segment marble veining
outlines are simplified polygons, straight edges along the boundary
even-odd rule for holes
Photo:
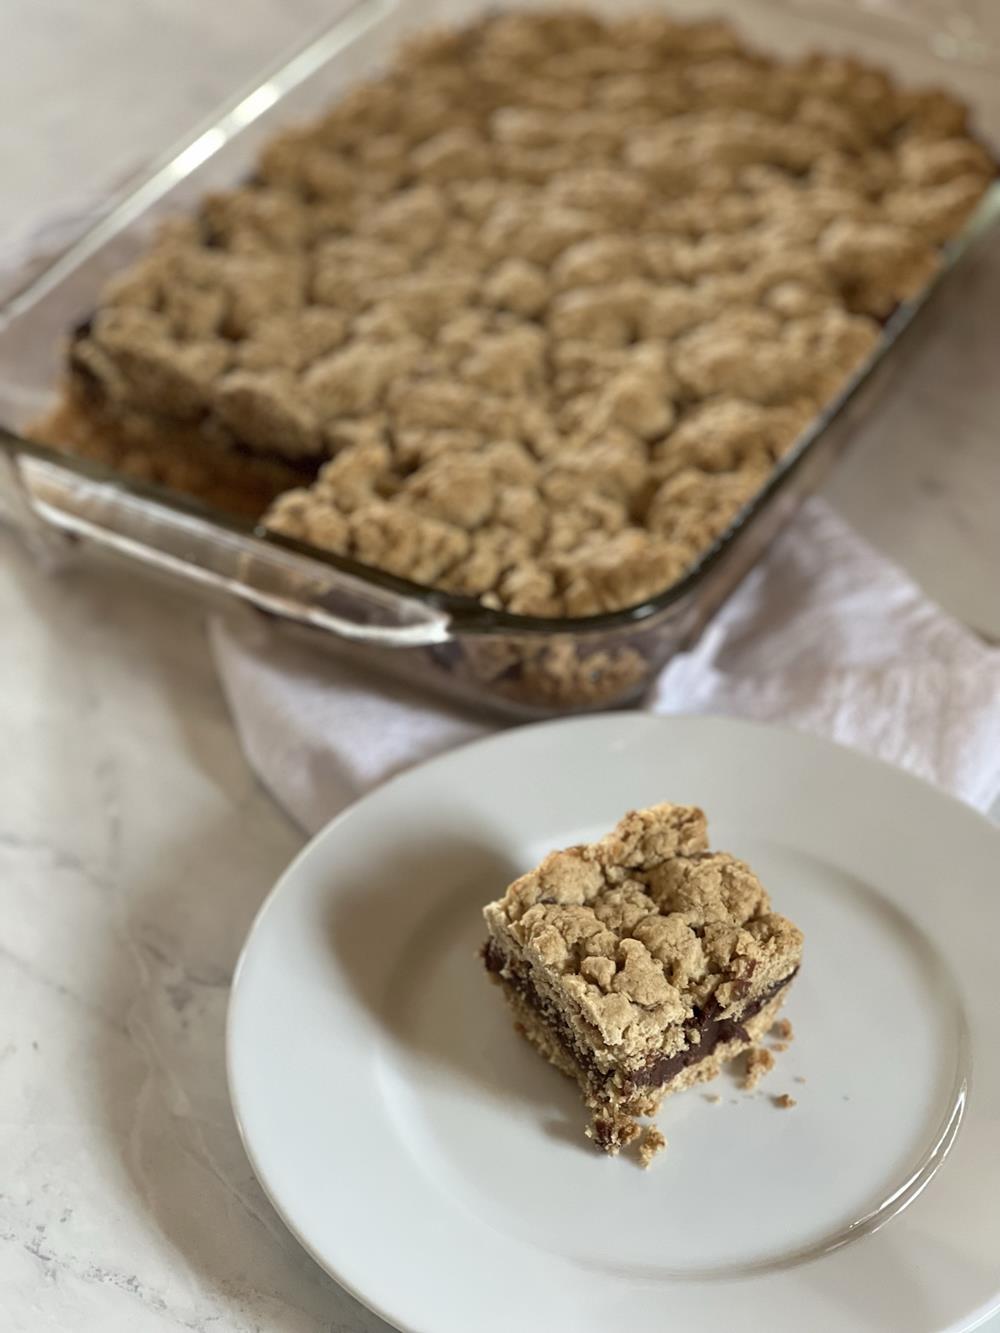
[[[302,838],[259,788],[240,755],[206,649],[202,609],[170,590],[150,591],[128,574],[84,564],[54,578],[39,572],[9,533],[0,537],[0,608],[6,629],[0,672],[5,762],[0,767],[0,871],[5,909],[0,944],[0,993],[5,1020],[0,1030],[0,1326],[12,1333],[75,1329],[369,1330],[382,1326],[319,1271],[285,1231],[251,1175],[229,1109],[223,1066],[223,1029],[229,982],[242,939],[263,896]]]
[[[160,1333],[370,1333],[386,1327],[325,1276],[286,1232],[257,1185],[238,1139],[225,1087],[223,1041],[229,983],[242,940],[262,897],[301,844],[301,835],[260,789],[240,754],[206,648],[203,607],[178,592],[92,560],[47,573],[9,533],[0,532],[0,893],[0,1162],[0,1328],[6,1333]],[[277,54],[331,16],[329,0],[115,1],[99,9],[55,0],[8,0],[0,76],[19,113],[0,132],[6,187],[0,200],[0,249],[34,233],[44,219],[93,199]],[[987,331],[1000,297],[1000,264],[995,253],[969,278],[951,334],[930,337],[827,490],[841,512],[916,575],[946,607],[987,634],[1000,638],[995,572],[1000,563],[998,393],[987,359]],[[81,100],[80,89],[96,87],[103,96]]]

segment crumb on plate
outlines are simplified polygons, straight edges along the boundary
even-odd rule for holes
[[[773,1054],[764,1047],[755,1047],[748,1052],[746,1064],[746,1071],[743,1082],[743,1088],[748,1091],[754,1089],[762,1077],[774,1067],[775,1062]]]
[[[660,1130],[655,1126],[648,1126],[644,1132],[638,1149],[640,1164],[645,1169],[649,1167],[656,1155],[665,1149],[667,1145],[667,1140]]]

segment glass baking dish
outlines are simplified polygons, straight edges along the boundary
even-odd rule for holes
[[[314,116],[351,85],[382,68],[400,38],[421,25],[470,21],[490,7],[476,0],[357,0],[327,31],[227,107],[124,196],[76,243],[6,306],[0,332],[0,512],[42,549],[92,544],[252,606],[291,633],[449,695],[523,717],[617,706],[637,699],[670,656],[690,642],[832,463],[899,357],[903,335],[931,306],[931,289],[947,286],[962,258],[1000,216],[1000,187],[995,183],[961,236],[951,244],[935,284],[893,313],[872,356],[775,469],[766,485],[687,574],[665,592],[631,609],[583,618],[543,619],[488,609],[473,599],[442,593],[264,531],[248,522],[30,441],[21,432],[53,403],[66,332],[88,315],[105,280],[139,254],[159,220],[193,207],[205,192],[231,185],[248,173],[262,144],[281,127]],[[859,50],[914,83],[949,85],[974,104],[980,134],[1000,142],[1000,112],[995,97],[998,23],[985,17],[983,6],[894,5],[892,0],[762,0],[738,5],[676,0],[664,7],[681,17],[730,12],[748,38],[764,49],[787,55],[808,48]],[[653,0],[628,5],[595,3],[596,10],[650,9]]]

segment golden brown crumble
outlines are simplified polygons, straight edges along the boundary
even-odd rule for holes
[[[763,992],[794,969],[801,953],[802,933],[790,921],[772,912],[767,894],[747,865],[726,853],[708,852],[706,819],[698,808],[665,804],[627,814],[610,834],[598,842],[548,854],[536,868],[512,883],[500,900],[485,907],[490,936],[510,942],[530,965],[543,969],[549,982],[589,1027],[593,1041],[624,1056],[652,1051],[669,1054],[687,1041],[683,1025],[711,996],[722,1019],[741,1009],[750,995]]]
[[[787,1093],[777,1095],[773,1096],[772,1100],[775,1106],[784,1109],[791,1109],[797,1105],[797,1100]]]
[[[788,1018],[784,1017],[779,1019],[772,1025],[771,1032],[773,1036],[784,1042],[791,1042],[794,1035],[793,1026],[791,1022]]]
[[[995,162],[967,133],[964,108],[943,93],[899,90],[881,70],[838,55],[778,62],[746,49],[725,23],[681,24],[654,13],[612,21],[569,11],[495,16],[467,28],[424,34],[379,79],[356,88],[315,124],[286,131],[264,150],[251,183],[207,198],[196,217],[169,224],[146,256],[112,283],[70,352],[79,408],[84,388],[96,413],[146,424],[114,461],[182,488],[197,488],[206,467],[170,450],[178,429],[197,432],[206,452],[238,445],[242,458],[319,472],[267,509],[268,527],[400,575],[532,616],[583,616],[639,603],[671,584],[727,527],[803,430],[875,346],[882,318],[923,287],[939,262],[938,247],[964,223],[995,171]],[[271,489],[289,488],[279,470]]]
[[[614,1122],[616,1141],[619,1148],[623,1148],[640,1139],[644,1132],[643,1127],[633,1119],[629,1117],[615,1117]],[[595,1124],[591,1124],[584,1129],[584,1136],[596,1142],[599,1141],[599,1134]]]
[[[655,1125],[645,1127],[639,1144],[638,1153],[640,1164],[644,1169],[648,1169],[657,1155],[667,1147],[667,1139]]]
[[[746,1090],[752,1090],[764,1075],[774,1068],[775,1062],[773,1054],[764,1047],[755,1047],[748,1052],[746,1063],[746,1070],[742,1086]]]

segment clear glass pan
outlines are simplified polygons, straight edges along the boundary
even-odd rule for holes
[[[518,717],[615,706],[637,698],[670,655],[689,643],[809,492],[815,489],[899,356],[901,339],[920,313],[937,307],[929,289],[894,313],[869,361],[777,467],[767,483],[710,551],[675,585],[641,606],[589,618],[549,620],[489,610],[473,600],[441,593],[276,536],[226,514],[27,440],[21,432],[52,404],[66,332],[90,312],[105,281],[141,251],[159,220],[193,207],[207,191],[231,185],[249,171],[260,148],[279,128],[317,114],[353,83],[383,67],[401,37],[418,26],[471,20],[491,6],[474,0],[358,0],[322,35],[251,90],[242,94],[161,163],[2,311],[0,332],[0,512],[40,545],[65,545],[66,534],[245,602],[311,640],[470,702],[487,703]],[[980,132],[1000,140],[1000,112],[990,95],[997,85],[997,25],[982,19],[982,6],[950,6],[944,23],[934,7],[795,0],[722,5],[676,0],[666,8],[682,15],[731,11],[748,37],[764,49],[789,53],[809,47],[862,50],[913,82],[949,85],[980,108]],[[947,287],[962,257],[1000,217],[1000,186],[995,184],[961,237],[952,244],[934,288]],[[651,8],[647,0],[633,5],[594,4],[609,10]]]

